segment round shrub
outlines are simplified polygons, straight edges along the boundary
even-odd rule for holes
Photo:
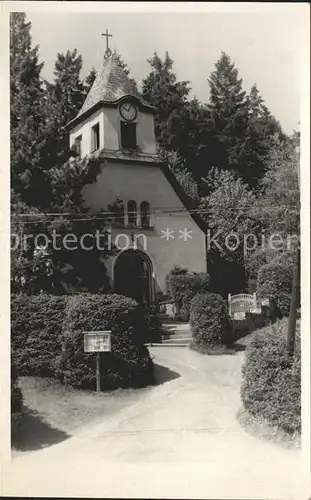
[[[219,295],[211,293],[207,293],[203,294],[198,294],[191,300],[190,321],[193,337],[193,341],[198,345],[206,347],[222,344],[228,344],[231,340],[231,324],[226,301]]]
[[[253,416],[262,418],[286,432],[291,434],[300,430],[301,424],[301,362],[300,335],[297,334],[294,357],[288,354],[286,344],[287,322],[278,322],[272,333],[270,328],[266,328],[256,335],[246,350],[245,362],[243,368],[243,379],[241,389],[241,395],[244,406]]]
[[[185,321],[188,321],[190,313],[190,306],[192,298],[199,293],[204,293],[208,291],[210,282],[209,274],[205,273],[194,273],[189,272],[185,269],[175,267],[167,277],[167,282],[168,290],[176,306],[177,310]]]
[[[290,262],[286,265],[275,262],[271,262],[260,267],[257,277],[257,292],[260,297],[269,298],[271,302],[276,305],[282,316],[287,316],[289,312],[290,306],[292,284],[293,268],[292,262]]]
[[[144,323],[142,326],[142,332],[143,336],[142,338],[143,342],[147,343],[154,342],[161,342],[161,331],[162,323],[156,306],[150,305],[140,306],[142,310],[142,314]]]
[[[111,330],[111,352],[100,353],[101,385],[102,390],[120,387],[138,387],[147,385],[153,382],[153,364],[147,348],[141,342],[142,334],[141,329],[144,322],[142,311],[134,300],[116,294],[100,295],[81,294],[69,298],[64,321],[62,338],[63,352],[59,365],[59,376],[66,383],[79,388],[95,389],[95,375],[96,353],[84,353],[84,331]]]
[[[56,361],[61,352],[61,342],[62,324],[65,314],[66,303],[67,297],[44,294],[30,296],[22,294],[12,297],[11,304],[11,335],[12,357],[18,367],[19,375],[42,376],[54,376],[55,366]]]

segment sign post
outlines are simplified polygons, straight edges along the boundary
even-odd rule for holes
[[[111,352],[111,330],[107,330],[105,331],[96,331],[84,332],[84,352],[91,352],[96,353],[96,391],[99,392],[100,390],[100,352]]]

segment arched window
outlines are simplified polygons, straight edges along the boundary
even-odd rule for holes
[[[130,200],[127,205],[128,219],[128,224],[131,225],[137,225],[137,206],[135,201],[134,200]]]
[[[141,216],[141,226],[144,227],[150,227],[150,206],[148,202],[144,201],[143,201],[140,206]]]

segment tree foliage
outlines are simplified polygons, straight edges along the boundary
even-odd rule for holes
[[[39,64],[38,47],[32,47],[30,31],[31,23],[27,22],[24,12],[11,13],[10,22],[10,105],[11,169],[11,184],[17,194],[21,194],[23,199],[27,204],[38,206],[45,202],[48,185],[42,166],[44,162],[44,148],[46,140],[46,98],[41,77],[42,63]]]
[[[85,88],[81,80],[80,75],[82,67],[82,56],[77,54],[77,50],[75,48],[73,51],[67,50],[66,54],[58,53],[54,69],[54,82],[50,83],[46,82],[48,103],[48,140],[45,157],[45,161],[48,162],[49,168],[60,168],[70,158],[69,141],[69,132],[65,127],[78,113],[83,104],[85,96]],[[91,78],[89,74],[88,78],[89,82]]]
[[[242,258],[244,236],[256,231],[257,227],[257,223],[253,209],[253,205],[255,201],[255,195],[245,182],[234,172],[217,169],[211,169],[210,173],[205,179],[210,195],[201,199],[199,207],[201,217],[207,222],[211,235],[220,234],[217,238],[218,247],[215,242],[215,249],[219,250],[220,254],[227,258]],[[234,233],[236,236],[230,242],[230,235]],[[238,247],[232,252],[229,248]]]
[[[227,302],[220,296],[213,293],[199,293],[191,299],[190,314],[190,321],[194,343],[203,347],[212,347],[216,345],[230,343],[232,331],[232,327],[229,316]]]
[[[142,87],[142,95],[150,103],[158,108],[155,125],[156,138],[161,146],[167,146],[169,143],[169,136],[167,128],[167,122],[172,112],[173,112],[185,105],[187,97],[190,91],[187,81],[177,81],[176,75],[173,71],[173,62],[167,51],[163,60],[155,53],[148,61],[151,67],[151,73],[143,80]]]
[[[88,158],[77,160],[70,155],[68,131],[64,127],[78,112],[84,100],[87,87],[91,85],[95,77],[95,73],[92,69],[84,83],[80,78],[82,59],[76,50],[57,55],[54,73],[55,78],[53,83],[43,82],[40,74],[42,67],[38,62],[38,47],[32,48],[30,31],[31,27],[23,13],[14,13],[11,17],[11,49],[10,54],[11,76],[11,175],[12,184],[11,211],[12,215],[11,228],[13,241],[12,252],[12,291],[31,294],[43,291],[57,294],[79,289],[94,291],[107,289],[108,281],[105,277],[105,265],[99,261],[99,249],[94,245],[94,250],[86,252],[77,245],[77,251],[70,251],[60,244],[66,234],[71,233],[75,235],[78,241],[84,233],[94,233],[97,229],[105,234],[105,221],[94,219],[84,205],[81,193],[84,185],[95,181],[100,169],[100,160]],[[44,237],[41,245],[36,239],[37,233],[42,233]],[[58,238],[56,246],[54,236]]]
[[[298,177],[299,175],[299,135],[295,132],[292,137],[284,141],[276,140],[274,146],[270,149],[267,166],[267,170],[260,184],[260,190],[258,194],[258,198],[257,207],[260,221],[267,231],[274,232],[278,232],[284,235],[298,234],[299,230],[300,197]]]
[[[264,230],[268,234],[278,232],[283,236],[299,234],[299,215],[298,156],[299,133],[289,139],[268,108],[256,85],[247,92],[235,64],[227,54],[222,52],[207,80],[210,92],[209,102],[203,103],[190,95],[190,81],[179,81],[173,67],[173,61],[167,51],[163,59],[156,53],[149,59],[150,71],[142,83],[142,96],[158,109],[155,119],[155,131],[159,154],[174,174],[200,215],[207,223],[212,234],[221,233],[217,238],[220,247],[208,251],[212,290],[225,295],[230,291],[234,293],[243,290],[246,272],[250,288],[256,286],[258,272],[261,266],[274,262],[285,264],[286,258],[291,261],[293,250],[270,251],[267,244],[245,256],[242,245],[232,252],[236,239],[224,240],[233,232],[241,243],[250,234],[258,235]],[[32,47],[31,26],[24,13],[12,13],[11,18],[10,59],[11,131],[12,233],[24,236],[36,231],[45,231],[50,237],[55,229],[62,235],[69,231],[78,235],[98,229],[105,231],[105,222],[88,213],[80,194],[84,185],[95,181],[100,168],[99,161],[86,158],[78,161],[69,149],[69,135],[65,125],[76,116],[96,78],[96,71],[93,67],[83,81],[81,77],[82,59],[75,48],[56,55],[53,82],[44,81],[41,76],[43,64],[39,60],[38,47]],[[39,277],[52,261],[53,283],[67,281],[88,290],[98,291],[102,272],[94,263],[98,261],[99,255],[91,252],[41,252],[29,243],[25,249],[12,249],[12,286],[14,290],[29,284],[29,294],[46,287]],[[120,65],[134,84],[130,71],[120,54],[115,53]],[[52,212],[58,215],[54,217],[44,215]]]

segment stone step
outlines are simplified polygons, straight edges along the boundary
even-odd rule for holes
[[[162,339],[162,343],[165,344],[186,343],[187,342],[191,343],[192,339],[191,337],[173,337],[169,339]]]
[[[189,345],[189,343],[188,343],[182,342],[184,343],[153,343],[149,345],[152,347],[188,347]]]
[[[162,332],[161,336],[162,338],[162,339],[177,338],[175,337],[182,338],[187,338],[192,337],[191,332]]]
[[[187,323],[175,323],[171,322],[173,323],[162,323],[162,324],[161,328],[164,330],[171,330],[186,331],[190,331],[191,329],[190,325]]]

